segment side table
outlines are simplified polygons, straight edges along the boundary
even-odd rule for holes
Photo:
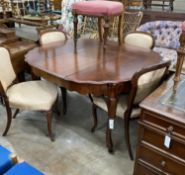
[[[173,77],[161,86],[141,103],[140,106],[142,109],[141,117],[139,123],[139,132],[137,152],[134,170],[134,175],[168,175],[166,174],[180,175],[184,174],[185,170],[185,100],[183,94],[185,94],[185,80],[182,80],[179,85],[177,91],[175,95],[173,93]]]

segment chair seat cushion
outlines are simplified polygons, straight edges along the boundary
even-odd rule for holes
[[[72,5],[73,12],[78,13],[76,14],[95,16],[111,16],[120,15],[122,13],[123,9],[123,4],[119,2],[107,1],[101,0],[103,1],[87,1],[77,2]]]
[[[50,110],[57,97],[57,87],[54,85],[46,81],[29,81],[27,82],[20,83],[12,86],[7,90],[7,95],[9,99],[10,105],[11,107],[20,109],[33,110]]]
[[[16,165],[4,174],[5,175],[44,175],[44,174],[29,164],[25,162],[21,162],[23,163],[20,163]]]
[[[116,111],[116,116],[122,118],[124,118],[124,114],[127,108],[127,101],[128,95],[121,95],[119,98]],[[100,108],[107,112],[108,111],[107,106],[107,105],[104,98],[102,97],[100,97],[92,96],[93,100],[93,103]],[[138,116],[140,111],[139,108],[134,108],[136,109],[132,111],[131,117],[134,118],[132,117],[136,117]]]

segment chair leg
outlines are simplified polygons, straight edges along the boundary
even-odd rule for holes
[[[104,42],[104,49],[106,46],[107,40],[109,29],[109,20],[108,16],[104,16],[106,17],[103,19],[105,19],[104,30],[104,36],[103,34]]]
[[[48,130],[48,134],[52,142],[53,140],[54,142],[54,136],[52,132],[52,110],[50,110],[46,112],[47,124]]]
[[[129,111],[126,111],[125,114],[124,119],[124,123],[125,127],[124,125],[125,139],[126,143],[129,154],[131,160],[133,160],[133,154],[131,148],[130,140],[129,131]]]
[[[121,45],[122,44],[123,34],[123,27],[122,23],[123,19],[123,14],[119,16],[118,29],[118,44]]]
[[[78,15],[76,14],[74,14],[74,20],[73,18],[74,28],[74,44],[75,54],[77,51],[77,33],[78,19]]]
[[[4,102],[3,99],[0,95],[0,102],[3,106]]]
[[[94,132],[97,126],[98,121],[97,120],[97,108],[95,104],[93,102],[92,107],[93,121],[93,127],[91,128],[91,132]]]
[[[14,114],[13,117],[15,119],[20,110],[18,109],[17,108]]]
[[[67,111],[67,92],[66,88],[62,87],[60,87],[62,95],[63,105],[63,114],[65,115]]]
[[[98,19],[98,29],[99,39],[101,43],[103,41],[102,32],[103,34],[102,29],[102,18],[100,16]]]
[[[110,128],[109,130],[109,118],[107,121],[106,134],[106,145],[108,149],[108,152],[112,154],[114,152],[113,147],[112,136],[112,132]]]
[[[3,136],[6,136],[8,132],[11,125],[12,117],[12,113],[11,109],[9,105],[8,99],[4,99],[4,101],[7,113],[7,122],[6,127],[3,133]]]

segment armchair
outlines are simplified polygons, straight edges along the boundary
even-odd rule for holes
[[[181,30],[182,21],[151,21],[153,22],[148,22],[142,25],[137,28],[137,31],[147,32],[151,34],[154,38],[155,42],[155,46],[154,46],[153,50],[159,53],[161,56],[163,60],[170,60],[171,62],[170,70],[171,68],[173,71],[176,64],[177,58],[177,54],[176,49],[180,47],[179,38],[182,31]]]

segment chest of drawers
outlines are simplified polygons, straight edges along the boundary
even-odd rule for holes
[[[178,102],[179,98],[176,98],[176,96],[165,97],[165,94],[171,92],[172,83],[171,79],[160,87],[145,100],[141,104],[142,112],[141,117],[139,123],[139,134],[137,152],[134,170],[134,175],[185,175],[185,109],[178,107],[183,106],[184,102]],[[166,98],[168,98],[168,100],[172,100],[171,104],[165,102]],[[181,104],[174,107],[172,103],[177,104]],[[184,98],[180,98],[185,100],[185,90],[184,93]]]

